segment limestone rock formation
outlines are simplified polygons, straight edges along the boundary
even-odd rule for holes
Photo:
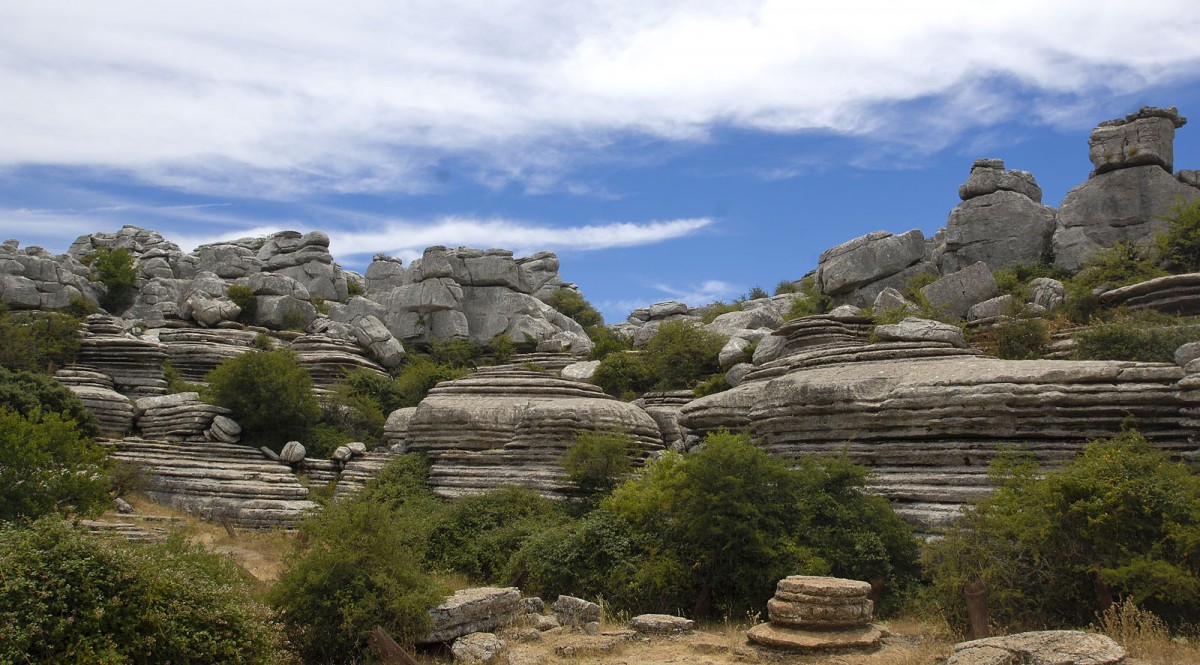
[[[601,609],[599,605],[581,598],[564,595],[560,595],[553,604],[551,608],[560,625],[578,627],[601,620]]]
[[[1057,630],[1030,632],[998,637],[987,638],[955,644],[954,651],[945,665],[1119,665],[1126,662],[1126,652],[1121,646],[1105,635],[1080,631]]]
[[[918,274],[938,272],[936,268],[929,260],[924,234],[915,229],[900,235],[894,235],[885,231],[877,231],[829,249],[820,255],[817,279],[821,292],[839,302],[861,306],[869,306],[883,289],[889,287],[902,287],[905,281]]]
[[[407,451],[427,453],[432,462],[429,481],[435,492],[444,496],[459,496],[505,485],[520,485],[550,496],[565,496],[571,492],[559,459],[570,448],[577,433],[590,430],[618,430],[631,434],[641,457],[663,448],[657,423],[640,408],[606,396],[598,387],[552,376],[543,372],[501,367],[482,369],[468,377],[438,384],[418,406],[408,421],[405,439]]]
[[[114,390],[112,377],[77,364],[55,372],[55,378],[75,394],[87,409],[97,417],[101,435],[109,437],[120,438],[132,431],[134,416],[134,408],[129,399]]]
[[[481,587],[459,590],[444,602],[428,612],[433,623],[429,633],[416,641],[420,644],[431,644],[441,642],[448,642],[468,634],[479,632],[489,632],[506,625],[516,618],[520,608],[520,591],[515,587],[502,588]]]
[[[672,449],[681,449],[685,447],[685,442],[688,432],[680,426],[679,420],[682,407],[695,399],[693,391],[689,390],[678,390],[674,391],[659,391],[647,393],[632,403],[641,407],[657,424],[665,446]]]
[[[1000,159],[977,159],[973,164],[967,182],[959,187],[959,196],[964,201],[1002,191],[1014,192],[1020,194],[1036,203],[1041,203],[1042,191],[1029,171],[1011,170],[1006,171],[1004,162]]]
[[[229,329],[180,328],[176,329],[152,329],[142,336],[146,339],[157,339],[171,364],[184,381],[195,383],[204,381],[207,374],[223,362],[253,349],[257,333],[253,331]]]
[[[873,614],[873,603],[868,597],[872,587],[868,583],[839,578],[804,576],[790,576],[779,581],[775,595],[768,602],[769,623],[754,626],[746,634],[750,641],[770,647],[799,651],[808,651],[820,649],[865,649],[878,647],[882,638],[881,630],[869,624]]]
[[[455,662],[470,665],[502,665],[510,662],[505,652],[506,642],[494,634],[485,632],[475,632],[456,639],[451,646],[451,653]]]
[[[1055,209],[1040,204],[1041,192],[1031,174],[1023,171],[1005,171],[1001,160],[976,160],[967,183],[959,189],[964,202],[951,211],[947,223],[939,261],[941,273],[947,275],[980,261],[994,270],[1019,264],[1036,264],[1048,254],[1055,225]]]
[[[1118,119],[1103,122],[1093,130],[1089,138],[1089,157],[1094,167],[1094,175],[1124,168],[1151,165],[1158,166],[1170,173],[1174,166],[1173,143],[1175,130],[1185,125],[1188,120],[1180,115],[1175,107],[1166,108],[1142,107],[1139,111]]]
[[[1107,307],[1124,306],[1130,309],[1150,309],[1174,315],[1191,316],[1200,315],[1200,273],[1189,273],[1158,278],[1104,292],[1100,296],[1101,303]]]
[[[630,627],[639,633],[659,635],[665,635],[682,633],[692,630],[695,625],[694,621],[686,618],[663,614],[644,614],[633,617],[630,621]]]
[[[959,319],[965,318],[972,306],[996,296],[998,292],[997,284],[988,265],[980,261],[954,273],[945,276],[922,288],[922,292],[934,308]]]
[[[231,412],[227,409],[199,401],[199,394],[194,391],[174,394],[145,397],[135,400],[136,426],[145,438],[158,441],[204,441],[209,438],[206,434],[211,428],[216,417],[226,416]],[[240,427],[236,431],[240,435]]]
[[[295,352],[298,362],[307,369],[312,377],[314,387],[318,393],[323,394],[342,379],[348,371],[361,369],[376,373],[381,376],[388,376],[382,365],[367,357],[361,346],[322,334],[315,333],[301,336],[291,342],[290,348]]]
[[[74,298],[96,301],[102,290],[88,280],[90,270],[75,257],[69,255],[53,256],[40,247],[32,246],[21,250],[16,240],[0,244],[0,300],[12,309],[30,309],[55,310],[67,307]]]
[[[111,376],[115,391],[131,397],[161,395],[165,393],[167,384],[163,370],[163,362],[167,357],[160,344],[135,337],[127,332],[114,317],[95,313],[86,319],[76,363]]]

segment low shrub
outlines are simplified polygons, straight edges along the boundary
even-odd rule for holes
[[[22,370],[52,374],[58,369],[73,363],[80,345],[79,330],[81,319],[66,314],[49,312],[26,312],[12,313],[0,302],[0,367],[16,370]]]
[[[408,356],[407,362],[393,380],[393,387],[396,398],[389,413],[396,408],[416,406],[426,396],[428,392],[440,382],[460,378],[468,373],[468,370],[434,362],[426,356]]]
[[[1152,252],[1130,243],[1118,242],[1113,247],[1101,249],[1093,254],[1082,269],[1064,283],[1066,290],[1066,312],[1076,323],[1086,323],[1101,309],[1096,291],[1112,289],[1167,275]]]
[[[795,283],[795,287],[792,292],[800,294],[804,297],[794,299],[791,307],[785,317],[786,320],[827,313],[832,309],[832,300],[820,292],[815,277],[808,276]]]
[[[247,285],[241,284],[232,284],[226,287],[226,296],[241,309],[237,319],[239,322],[247,325],[252,324],[255,318],[257,309],[257,301],[256,296],[252,288]]]
[[[32,372],[22,371],[11,371],[0,367],[0,409],[8,409],[31,418],[35,411],[45,414],[58,414],[65,420],[73,421],[80,436],[87,438],[93,438],[99,435],[99,422],[94,414],[86,408],[76,395],[52,377]]]
[[[1181,273],[1192,272],[1200,272],[1200,198],[1187,203],[1179,202],[1172,206],[1170,213],[1164,218],[1168,223],[1168,230],[1156,238],[1155,246],[1156,258],[1172,271]]]
[[[718,316],[728,313],[742,311],[743,307],[740,301],[736,301],[732,303],[726,303],[723,301],[717,300],[699,309],[698,313],[703,323],[706,324],[712,323]]]
[[[545,302],[556,310],[579,323],[582,327],[603,326],[604,322],[601,314],[578,291],[563,288],[555,291]]]
[[[1147,362],[1173,362],[1175,350],[1183,344],[1200,340],[1200,321],[1193,319],[1180,319],[1150,312],[1121,316],[1108,323],[1093,325],[1074,334],[1075,341],[1074,358],[1081,360],[1131,360]]]
[[[89,535],[60,519],[46,518],[24,527],[0,525],[0,570],[4,570],[0,593],[0,661],[22,663],[80,662],[109,663],[266,663],[279,662],[280,640],[267,609],[254,599],[244,574],[226,557],[186,544],[180,536],[163,543],[131,543]]]
[[[693,391],[693,395],[698,398],[722,392],[730,388],[723,373],[716,373],[698,382]]]
[[[972,345],[994,356],[1005,359],[1021,360],[1041,358],[1051,340],[1049,329],[1045,321],[1039,318],[1017,318],[1009,321],[991,330],[974,335],[971,340]]]
[[[307,370],[299,364],[294,353],[286,349],[270,351],[251,351],[226,360],[206,376],[208,387],[204,397],[213,404],[230,409],[232,418],[241,425],[243,442],[254,445],[267,445],[277,450],[289,440],[302,439],[318,421],[321,415],[320,407],[312,391],[312,380]]]
[[[448,341],[434,340],[430,346],[430,354],[437,363],[456,368],[467,368],[474,369],[482,353],[482,349],[477,345],[469,340],[461,338],[455,338]]]
[[[105,287],[105,292],[99,297],[100,305],[110,313],[119,314],[129,307],[133,299],[137,273],[132,255],[126,248],[108,249],[102,248],[84,258],[83,263],[91,268],[91,278],[100,281]]]
[[[105,476],[106,464],[106,451],[80,435],[74,422],[52,412],[42,413],[37,406],[25,415],[0,406],[0,522],[35,518],[52,513],[87,514],[98,512],[108,505],[109,482]]]
[[[480,494],[460,498],[446,506],[438,515],[428,541],[426,560],[432,570],[462,575],[474,581],[507,585],[513,581],[502,578],[510,558],[530,538],[564,519],[559,506],[531,490],[517,487],[505,487]]]
[[[698,382],[720,371],[718,357],[727,340],[724,336],[708,330],[689,321],[664,321],[642,350],[642,357],[653,376],[657,381],[655,387],[664,390],[685,389],[694,388]]]
[[[617,352],[604,356],[590,380],[610,395],[628,401],[651,389],[657,381],[653,371],[642,354],[633,352]]]
[[[593,430],[578,432],[562,463],[568,479],[583,495],[608,494],[634,469],[634,460],[638,450],[635,440],[626,433],[618,431]]]
[[[589,338],[595,346],[589,356],[589,360],[601,360],[613,353],[632,349],[632,341],[625,336],[619,334],[604,326],[592,326],[585,329]]]
[[[1029,283],[1034,279],[1041,278],[1048,278],[1060,280],[1068,279],[1068,273],[1050,262],[1041,262],[1033,264],[1019,264],[993,271],[993,275],[1000,293],[1011,295],[1021,302],[1028,302],[1031,298]]]

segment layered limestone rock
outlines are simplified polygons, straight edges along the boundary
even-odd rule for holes
[[[138,338],[128,334],[114,317],[95,313],[87,317],[84,323],[77,363],[112,377],[114,390],[131,398],[165,394],[167,384],[162,364],[168,357],[159,343]]]
[[[180,441],[199,442],[209,439],[208,433],[212,426],[215,418],[230,415],[230,410],[199,401],[199,394],[194,392],[185,392],[167,395],[144,397],[135,401],[136,426],[144,438],[159,441]]]
[[[980,261],[941,278],[923,287],[921,291],[932,306],[947,315],[960,319],[966,318],[972,306],[990,299],[998,294],[997,284],[988,265]]]
[[[987,638],[956,644],[953,652],[945,665],[1118,665],[1126,662],[1126,651],[1106,635],[1081,631],[1058,630],[1054,631],[1039,631]]]
[[[259,333],[246,330],[191,328],[174,329],[156,329],[148,331],[143,337],[147,339],[157,339],[168,358],[173,369],[178,372],[184,381],[195,383],[203,382],[207,374],[223,362],[254,349],[255,340]]]
[[[520,608],[520,591],[515,587],[499,588],[481,587],[459,590],[441,604],[428,611],[433,623],[429,633],[417,640],[417,644],[430,644],[450,641],[471,633],[493,631],[510,623],[517,618]]]
[[[804,576],[789,576],[778,583],[775,595],[768,602],[769,622],[754,627],[745,633],[750,641],[770,647],[799,651],[835,649],[865,649],[879,647],[882,637],[881,631],[870,624],[873,613],[873,602],[868,598],[871,588],[869,583],[839,578]]]
[[[291,342],[290,347],[295,353],[300,364],[308,370],[313,380],[314,389],[321,394],[328,392],[332,386],[342,380],[347,372],[361,369],[375,373],[382,377],[386,377],[387,373],[381,365],[368,357],[360,346],[322,334],[309,334],[300,337]]]
[[[1194,435],[1199,416],[1200,382],[1176,365],[1110,361],[1013,361],[984,357],[941,340],[870,342],[868,322],[810,317],[792,321],[776,332],[782,349],[773,360],[760,361],[737,388],[696,400],[682,408],[680,423],[700,434],[722,427],[744,428],[771,454],[790,459],[809,454],[844,454],[874,471],[869,489],[892,499],[898,512],[924,531],[933,531],[956,517],[960,505],[988,494],[987,466],[1001,446],[1014,445],[1027,449],[1044,465],[1056,466],[1073,457],[1089,439],[1110,436],[1132,418],[1144,434],[1162,448],[1180,454],[1195,449]]]
[[[1157,278],[1136,284],[1107,291],[1100,295],[1100,302],[1107,307],[1125,306],[1130,309],[1151,309],[1173,315],[1192,316],[1200,315],[1200,273],[1190,273]]]
[[[380,451],[368,452],[360,456],[352,457],[341,469],[334,492],[334,498],[338,500],[355,496],[385,467],[396,458],[397,454],[385,449]]]
[[[669,448],[680,450],[686,447],[687,430],[680,426],[679,421],[682,408],[696,398],[692,390],[678,390],[676,391],[664,391],[647,393],[632,403],[643,409],[657,423],[664,445]]]
[[[95,302],[102,291],[88,280],[90,269],[70,254],[55,256],[37,246],[26,247],[23,251],[15,240],[0,244],[0,302],[4,302],[11,309],[30,309],[55,310],[64,308],[71,304],[72,299],[80,298]]]
[[[959,189],[963,202],[949,214],[939,259],[941,274],[949,274],[981,261],[993,270],[1020,264],[1032,265],[1042,261],[1049,251],[1055,224],[1055,209],[1041,204],[1041,191],[1032,175],[1024,171],[1005,171],[1003,160],[976,160],[967,182]]]
[[[144,470],[144,492],[151,500],[212,520],[226,518],[238,527],[255,529],[290,528],[318,505],[308,500],[308,490],[300,484],[288,466],[265,460],[257,450],[244,446],[212,442],[175,444],[127,437],[122,440],[101,440],[116,461],[137,465]]]
[[[920,230],[915,229],[897,236],[885,231],[877,231],[834,247],[820,254],[816,281],[822,293],[830,297],[838,304],[851,304],[861,307],[869,306],[886,287],[903,287],[907,280],[919,274],[937,274],[937,268],[929,261],[927,246],[924,236]]]
[[[556,377],[543,372],[502,368],[485,368],[466,378],[440,383],[417,407],[408,420],[405,440],[408,451],[426,453],[432,461],[429,483],[438,495],[453,497],[509,485],[523,486],[553,497],[567,496],[572,491],[560,463],[564,454],[573,444],[577,433],[594,430],[615,430],[628,433],[636,443],[637,461],[663,447],[657,423],[639,407],[607,397],[598,387]]]
[[[1093,130],[1089,138],[1089,157],[1094,167],[1094,175],[1129,167],[1153,165],[1171,172],[1174,166],[1173,143],[1175,130],[1185,125],[1188,120],[1180,115],[1175,107],[1166,108],[1142,107],[1139,111],[1118,119],[1103,122]]]
[[[55,378],[77,396],[86,408],[98,418],[101,435],[116,438],[122,437],[132,431],[135,410],[129,399],[114,390],[112,377],[105,374],[77,364],[55,372]]]

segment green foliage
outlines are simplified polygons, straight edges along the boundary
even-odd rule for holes
[[[252,343],[253,348],[263,351],[269,351],[275,349],[275,343],[270,334],[263,332],[259,332],[254,336]]]
[[[322,296],[318,295],[311,295],[310,302],[319,314],[324,315],[328,315],[330,311],[331,307],[330,303]]]
[[[1180,319],[1151,312],[1139,312],[1118,317],[1108,323],[1094,325],[1078,332],[1073,336],[1076,342],[1074,357],[1081,360],[1132,360],[1148,362],[1173,362],[1174,351],[1183,344],[1200,340],[1200,321],[1193,319]]]
[[[668,390],[692,388],[701,380],[720,371],[718,356],[726,341],[725,337],[688,321],[667,321],[662,323],[654,336],[648,341],[643,350],[643,356],[654,377],[658,380],[657,387]]]
[[[235,420],[241,425],[243,442],[253,445],[267,445],[277,450],[287,441],[304,437],[320,418],[321,411],[312,391],[312,382],[308,371],[299,364],[294,353],[286,349],[271,351],[251,351],[226,360],[205,377],[209,386],[205,398],[214,404],[230,409]]]
[[[1108,593],[1115,602],[1127,598],[1174,624],[1200,620],[1200,477],[1155,448],[1138,432],[1130,431],[1088,443],[1081,456],[1059,471],[1039,477],[1029,459],[1007,458],[993,468],[993,480],[999,485],[993,494],[971,508],[943,539],[929,544],[923,560],[932,578],[931,595],[953,625],[966,625],[960,589],[967,580],[982,579],[989,589],[989,610],[994,625],[1006,629],[1085,626],[1101,608],[1096,601]]]
[[[52,412],[42,413],[37,406],[26,415],[0,407],[0,521],[31,519],[57,512],[68,514],[85,514],[97,512],[108,504],[108,479],[104,476],[106,452],[79,433],[74,422]]]
[[[456,368],[475,368],[478,360],[482,354],[482,349],[471,341],[461,338],[455,338],[447,342],[435,339],[430,346],[430,354],[437,363]]]
[[[63,521],[47,518],[25,527],[0,526],[0,570],[4,570],[0,593],[0,662],[14,663],[275,663],[280,643],[266,608],[255,601],[240,570],[227,558],[186,544],[180,536],[165,543],[131,543],[89,535]]]
[[[701,381],[697,384],[693,390],[694,396],[698,398],[722,392],[731,388],[725,379],[725,375],[720,373],[716,373]]]
[[[367,639],[374,626],[379,625],[402,644],[410,644],[429,629],[428,609],[440,603],[446,594],[420,569],[438,502],[419,481],[424,469],[420,460],[406,456],[394,461],[354,499],[331,502],[323,512],[301,523],[298,549],[269,595],[291,643],[305,662],[354,663],[367,659]]]
[[[752,300],[768,298],[769,294],[759,285],[754,285],[747,293],[745,297],[746,300]]]
[[[973,336],[970,343],[985,352],[1000,358],[1020,360],[1041,358],[1051,340],[1049,330],[1045,321],[1039,318],[1017,318],[1009,321],[996,328]]]
[[[574,320],[586,329],[592,326],[602,326],[604,322],[601,314],[577,291],[570,289],[558,289],[545,302],[556,310]]]
[[[99,308],[96,304],[81,295],[72,295],[69,299],[69,305],[61,311],[63,313],[81,320],[90,315],[98,312]]]
[[[169,359],[163,362],[163,368],[164,376],[167,382],[167,394],[175,394],[185,392],[193,392],[202,393],[206,388],[201,384],[187,382],[179,371],[175,369]]]
[[[543,498],[534,491],[517,487],[506,487],[488,491],[482,494],[463,497],[447,505],[439,515],[429,537],[426,559],[433,570],[461,574],[475,581],[502,584],[510,582],[503,575],[511,557],[531,537],[555,525],[565,518],[554,501]]]
[[[526,588],[546,595],[569,593],[602,596],[620,610],[685,612],[698,618],[722,614],[741,617],[746,611],[760,611],[779,578],[796,573],[833,574],[860,579],[883,578],[893,595],[908,584],[914,572],[917,545],[906,525],[895,516],[886,500],[861,493],[866,472],[844,460],[804,459],[796,471],[750,443],[747,438],[723,432],[707,436],[700,450],[688,455],[668,454],[622,485],[586,518],[537,535],[510,561],[510,571],[526,574]]]
[[[591,430],[578,432],[562,463],[569,481],[584,495],[608,494],[633,470],[634,458],[638,451],[636,443],[628,433],[617,431]]]
[[[1172,206],[1170,214],[1164,218],[1169,224],[1167,231],[1156,238],[1155,249],[1157,258],[1175,272],[1185,273],[1190,272],[1200,272],[1200,199],[1194,199],[1188,203],[1178,202]]]
[[[494,362],[498,364],[503,364],[508,362],[513,358],[516,353],[516,347],[510,336],[505,333],[500,333],[492,338],[489,342],[488,347]]]
[[[1167,275],[1153,253],[1133,244],[1118,241],[1114,246],[1096,251],[1081,270],[1065,283],[1067,297],[1065,305],[1069,316],[1078,323],[1087,323],[1100,308],[1099,301],[1094,292],[1098,289],[1108,290]]]
[[[253,289],[247,285],[241,284],[230,284],[226,289],[226,296],[242,310],[236,319],[243,324],[251,324],[254,320],[257,309],[257,300]]]
[[[128,307],[132,302],[137,273],[132,256],[126,248],[108,249],[102,248],[84,258],[84,263],[90,266],[92,279],[100,281],[105,287],[105,292],[100,298],[100,305],[111,313],[119,313]]]
[[[416,406],[432,388],[442,381],[453,380],[466,375],[468,370],[445,364],[438,364],[423,356],[409,356],[405,365],[395,378],[393,384],[397,399],[395,408]]]
[[[700,309],[698,313],[703,323],[706,324],[712,323],[718,316],[728,313],[742,311],[743,307],[740,301],[736,301],[732,303],[726,303],[720,300],[716,300]]]
[[[56,413],[66,420],[73,420],[81,437],[92,438],[99,435],[99,423],[94,414],[85,407],[76,395],[52,377],[25,371],[11,371],[0,367],[0,409],[8,409],[31,418],[36,410],[44,414]]]
[[[774,290],[774,295],[779,295],[795,293],[799,290],[799,286],[797,282],[792,280],[781,279],[777,284]]]
[[[351,280],[347,280],[347,298],[365,295],[366,289],[361,284],[356,281]]]
[[[1008,294],[1022,302],[1028,302],[1031,297],[1029,282],[1037,278],[1049,278],[1059,280],[1067,279],[1068,275],[1065,271],[1051,263],[1042,262],[1034,264],[1019,264],[993,271],[993,276],[1001,294]]]
[[[592,360],[601,360],[611,354],[632,349],[632,342],[627,337],[623,336],[604,326],[592,326],[584,329],[589,338],[595,345],[588,358]]]
[[[382,441],[384,426],[388,414],[403,405],[404,399],[397,381],[392,378],[364,368],[359,368],[346,373],[343,379],[334,385],[330,393],[321,402],[321,421],[313,430],[307,442],[313,442],[309,452],[315,456],[326,456],[339,446],[352,441],[361,441],[371,448],[378,446]]]
[[[821,293],[814,277],[808,276],[796,283],[792,292],[801,294],[803,298],[796,298],[785,318],[787,320],[826,313],[832,309],[832,302],[828,297]]]
[[[25,370],[52,374],[57,369],[70,364],[74,361],[80,345],[79,331],[80,319],[66,314],[46,312],[28,312],[12,313],[0,302],[0,367],[16,370]]]
[[[593,375],[592,383],[600,387],[609,395],[628,401],[649,390],[655,385],[656,379],[653,372],[642,353],[632,352],[615,352],[605,356]]]

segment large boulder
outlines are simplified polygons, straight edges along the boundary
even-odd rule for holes
[[[934,308],[950,316],[962,319],[966,317],[971,307],[995,296],[998,292],[998,287],[990,269],[986,264],[981,261],[946,276],[922,288],[922,292]]]
[[[1125,662],[1126,652],[1121,646],[1105,635],[1081,631],[1056,630],[1029,632],[997,637],[986,638],[957,644],[946,665],[1119,665]]]
[[[888,286],[901,286],[907,278],[918,273],[927,253],[925,239],[921,231],[915,229],[900,235],[894,235],[885,231],[877,231],[842,244],[826,251],[820,255],[817,278],[820,291],[838,301],[864,306],[870,305],[878,293]],[[864,287],[875,286],[872,290]]]
[[[959,187],[959,196],[963,201],[1001,191],[1015,192],[1023,195],[1036,203],[1041,203],[1042,191],[1029,171],[1011,170],[1006,171],[1004,163],[1001,159],[977,159],[973,164],[967,182]]]
[[[1139,111],[1122,118],[1103,122],[1093,130],[1089,138],[1089,157],[1094,167],[1094,175],[1124,168],[1152,165],[1160,167],[1170,173],[1173,169],[1173,142],[1175,131],[1188,121],[1178,114],[1176,107],[1165,108],[1143,107]]]
[[[1022,193],[1000,190],[968,199],[951,211],[947,223],[940,262],[942,274],[949,274],[981,260],[994,270],[1019,264],[1034,264],[1045,259],[1050,249],[1051,238],[1055,227],[1055,210],[1033,200]]]

